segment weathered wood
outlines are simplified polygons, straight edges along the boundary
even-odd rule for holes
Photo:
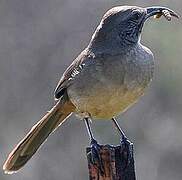
[[[98,167],[98,164],[93,164],[92,161],[91,147],[87,147],[86,149],[87,155],[88,164],[89,172],[89,180],[136,180],[135,175],[135,170],[133,154],[133,148],[133,144],[128,142],[129,143],[120,143],[122,144],[117,146],[105,145],[99,145],[101,146],[100,155],[103,163],[104,169],[104,174],[101,173]],[[129,158],[130,160],[128,163],[128,157],[130,153],[131,154],[133,155]]]

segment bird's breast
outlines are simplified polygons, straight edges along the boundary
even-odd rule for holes
[[[151,56],[150,52],[145,52],[149,49],[142,49],[136,56],[136,52],[130,53],[130,55],[113,57],[100,61],[94,63],[88,68],[79,75],[68,89],[68,94],[70,98],[73,103],[77,108],[77,113],[81,115],[81,114],[86,112],[94,118],[99,119],[109,119],[115,116],[124,111],[129,107],[136,102],[139,97],[143,95],[145,89],[148,85],[152,78],[153,74],[154,65],[153,60],[153,56]]]

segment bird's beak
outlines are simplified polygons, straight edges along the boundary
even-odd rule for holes
[[[146,13],[145,20],[152,16],[160,14],[162,14],[164,10],[169,12],[170,15],[175,17],[178,18],[179,18],[178,14],[176,13],[172,10],[168,8],[164,7],[156,6],[152,6],[154,7],[147,7],[146,9]]]

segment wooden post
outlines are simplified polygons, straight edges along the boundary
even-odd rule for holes
[[[136,180],[135,174],[135,170],[133,154],[133,144],[128,141],[126,142],[128,143],[120,143],[122,144],[117,146],[105,145],[100,145],[101,148],[99,153],[103,163],[104,169],[104,174],[101,173],[99,169],[97,164],[93,164],[91,160],[92,159],[91,148],[92,147],[88,147],[86,148],[88,164],[89,172],[89,180]],[[132,157],[128,158],[129,154]],[[129,161],[128,163],[128,159],[130,159]]]

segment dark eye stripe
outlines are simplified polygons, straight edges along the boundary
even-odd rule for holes
[[[139,19],[141,16],[142,15],[138,12],[137,12],[132,15],[133,19]]]
[[[142,13],[142,12],[138,10],[134,10],[132,13],[131,19],[137,20],[141,17]]]

